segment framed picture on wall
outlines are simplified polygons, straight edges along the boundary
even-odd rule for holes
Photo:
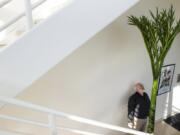
[[[158,90],[158,95],[160,95],[171,91],[171,88],[173,80],[175,68],[175,64],[170,64],[172,65],[166,65],[162,67],[161,74],[159,81]]]

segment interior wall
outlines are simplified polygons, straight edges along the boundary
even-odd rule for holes
[[[138,4],[131,9],[102,31],[95,36],[84,45],[56,66],[40,79],[18,96],[18,98],[62,111],[89,118],[122,126],[127,126],[127,106],[128,98],[133,92],[133,85],[137,82],[141,82],[145,85],[146,91],[150,96],[152,80],[151,68],[149,58],[145,48],[143,40],[138,29],[127,24],[127,16],[132,14],[137,15],[148,14],[148,9],[155,9],[155,7],[166,8],[173,4],[176,9],[177,16],[180,17],[180,0],[141,0]],[[176,74],[180,73],[180,63],[179,59],[180,57],[180,35],[178,35],[174,42],[172,47],[165,61],[165,64],[176,64],[175,76],[173,86],[176,86]],[[157,104],[156,120],[162,118],[166,109],[165,102],[167,100],[168,94],[164,94],[158,97]]]
[[[127,24],[127,16],[132,14],[137,15],[148,14],[148,9],[155,9],[155,7],[164,8],[168,8],[172,3],[176,10],[176,14],[180,16],[180,9],[177,8],[180,6],[179,0],[143,0],[130,10],[90,40],[82,47],[56,66],[19,96],[19,98],[32,101],[67,112],[115,124],[120,123],[120,125],[126,125],[126,118],[127,102],[128,98],[133,91],[133,84],[136,82],[142,82],[145,86],[147,92],[149,95],[152,83],[151,72],[149,58],[146,52],[142,38],[139,31],[135,28]],[[180,48],[179,44],[180,40],[180,35],[174,40],[173,47],[172,47],[165,61],[165,64],[170,64],[175,63],[176,67],[175,78],[177,73],[180,73],[180,60],[179,62],[180,54]],[[158,96],[156,119],[163,117],[164,107],[164,101],[166,100],[167,94]],[[174,85],[176,84],[174,79]]]

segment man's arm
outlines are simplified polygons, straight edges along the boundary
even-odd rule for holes
[[[129,99],[128,104],[128,118],[132,121],[134,116],[134,112],[136,104],[135,100],[133,96],[132,95]]]

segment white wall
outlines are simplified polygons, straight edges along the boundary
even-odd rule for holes
[[[131,14],[137,15],[148,14],[148,9],[155,9],[156,6],[160,7],[169,7],[171,3],[173,4],[179,17],[180,17],[180,0],[141,0],[141,2],[139,3],[110,25],[91,39],[80,48],[56,66],[22,93],[17,98],[36,103],[70,113],[118,125],[123,126],[127,126],[127,104],[128,98],[133,91],[132,87],[134,83],[139,81],[144,84],[148,94],[150,94],[152,79],[149,58],[139,31],[135,27],[127,25],[127,16]],[[180,73],[180,60],[179,62],[180,54],[180,48],[179,44],[180,40],[180,35],[178,35],[166,59],[165,64],[176,63],[176,70],[175,74]],[[165,107],[164,107],[167,94],[158,96],[156,119],[162,118]],[[8,108],[5,108],[4,112],[8,111]],[[173,85],[176,85],[175,80]],[[13,113],[12,109],[10,113]],[[112,135],[111,131],[109,134]],[[62,121],[60,121],[61,125]]]
[[[86,41],[114,20],[120,15],[137,2],[139,0],[109,0],[105,2],[102,0],[95,1],[97,0],[80,0],[72,1],[70,0],[70,5],[64,9],[58,12],[49,18],[44,22],[40,24],[35,27],[29,32],[11,45],[2,52],[0,52],[0,75],[0,95],[12,97],[16,95],[30,85],[41,76],[53,67],[59,62],[79,47]]]

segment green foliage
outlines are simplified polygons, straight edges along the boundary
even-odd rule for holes
[[[134,25],[138,27],[141,32],[144,39],[145,44],[151,60],[152,65],[156,65],[154,66],[152,66],[153,74],[153,75],[156,79],[158,77],[157,74],[158,74],[161,67],[162,63],[159,63],[159,61],[162,61],[165,57],[172,44],[173,41],[176,36],[180,31],[180,21],[179,19],[176,23],[175,20],[175,11],[172,5],[171,7],[168,11],[164,9],[160,12],[159,11],[157,7],[156,12],[157,13],[152,13],[154,12],[150,11],[151,18],[149,19],[145,16],[140,16],[139,18],[132,15],[128,17],[129,23],[130,25]]]
[[[128,21],[130,25],[133,25],[137,27],[140,31],[143,37],[145,45],[149,55],[151,62],[152,71],[153,77],[153,86],[151,96],[151,105],[150,109],[149,118],[148,132],[150,133],[154,132],[155,111],[156,107],[156,100],[158,88],[157,85],[156,85],[160,75],[161,69],[162,66],[165,58],[169,50],[170,49],[175,38],[180,31],[180,20],[176,21],[175,18],[175,11],[173,7],[174,6],[171,6],[168,11],[164,9],[160,11],[157,7],[155,14],[151,10],[150,13],[150,20],[148,17],[144,16],[136,17],[132,15],[128,17]]]

